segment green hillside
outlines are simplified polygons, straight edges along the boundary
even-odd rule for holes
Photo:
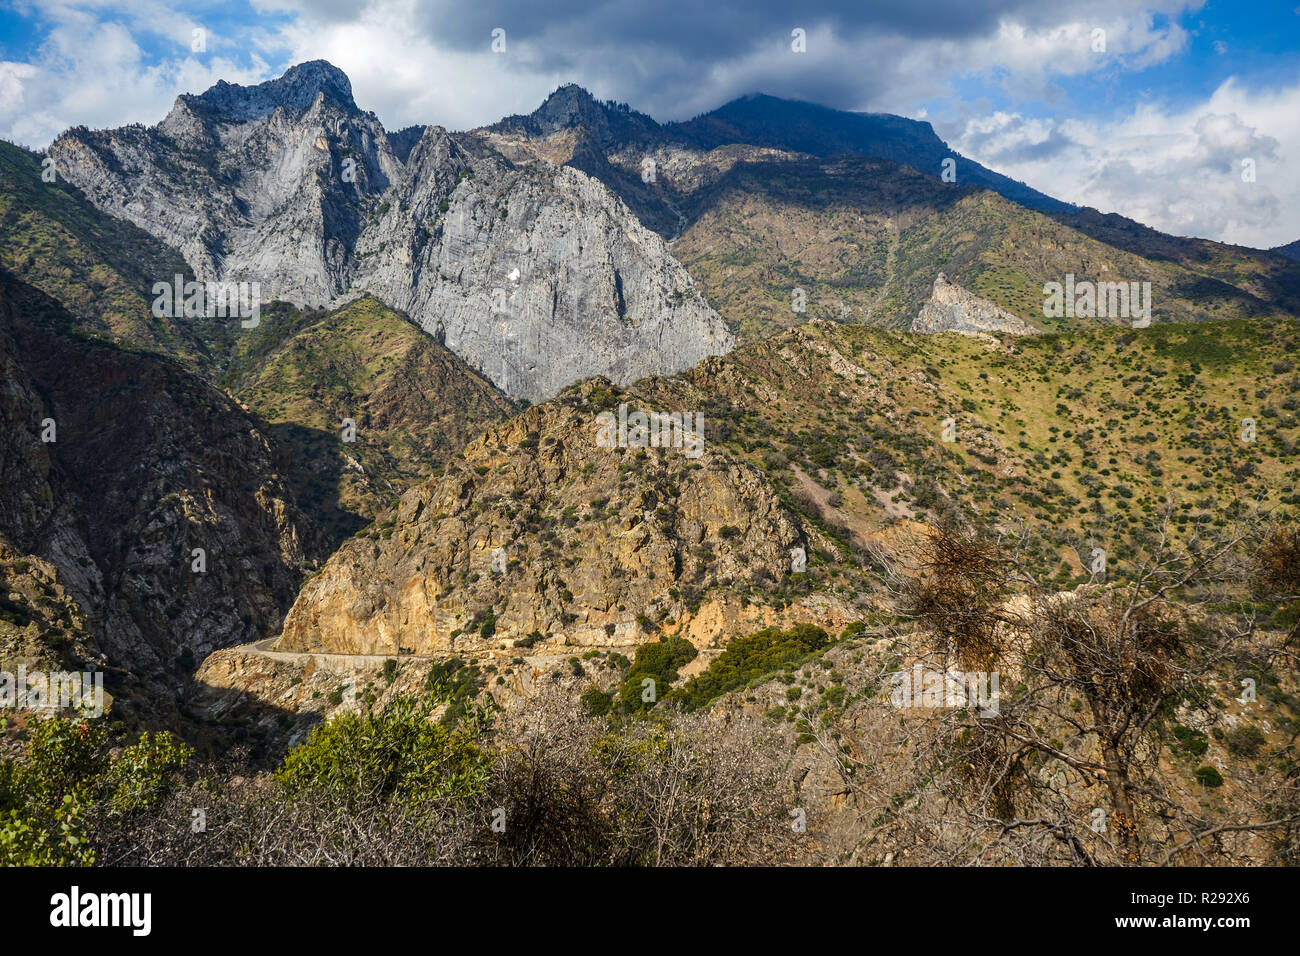
[[[1072,273],[1079,279],[1151,283],[1153,323],[1298,314],[1300,310],[1300,266],[1281,257],[1219,244],[1153,234],[1160,242],[1139,243],[1121,226],[1082,215],[1055,218],[1023,207],[991,192],[947,186],[911,169],[882,160],[842,157],[831,160],[745,162],[688,198],[691,224],[672,247],[712,304],[747,341],[816,317],[906,329],[929,294],[937,272],[1045,330],[1113,323],[1116,319],[1044,318],[1042,286]],[[806,291],[806,312],[791,310],[795,288]]]

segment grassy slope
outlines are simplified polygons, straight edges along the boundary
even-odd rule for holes
[[[1064,280],[1066,273],[1099,281],[1151,281],[1155,322],[1188,321],[1300,313],[1300,269],[1279,257],[1217,244],[1160,236],[1148,259],[1125,249],[1139,248],[1123,230],[1092,224],[1089,231],[1115,244],[1090,237],[1062,221],[1019,206],[992,193],[946,186],[907,168],[879,160],[842,158],[830,161],[744,163],[689,199],[692,223],[672,249],[697,279],[708,299],[748,341],[814,317],[851,320],[885,327],[906,328],[929,293],[937,272],[1047,330],[1107,323],[1105,319],[1047,319],[1042,316],[1043,283]],[[806,314],[792,312],[790,296],[796,286],[808,291]]]
[[[353,532],[408,486],[438,470],[485,427],[512,414],[517,406],[405,318],[375,300],[365,297],[330,313],[272,309],[255,336],[241,337],[221,382],[267,422],[293,455],[295,490],[301,505],[313,514],[335,541]],[[356,442],[346,443],[341,440],[341,423],[346,417],[356,421]]]
[[[854,544],[877,540],[895,520],[932,516],[950,500],[1000,519],[1019,518],[1052,526],[1060,542],[1088,553],[1090,537],[1121,558],[1141,527],[1172,507],[1177,530],[1189,534],[1199,520],[1222,524],[1234,501],[1253,499],[1275,506],[1300,504],[1295,488],[1300,478],[1300,379],[1290,358],[1300,346],[1300,334],[1289,320],[1237,321],[1156,326],[1143,330],[1107,328],[992,342],[953,334],[917,336],[858,326],[815,323],[753,345],[675,379],[648,380],[635,388],[658,407],[705,409],[706,435],[759,463],[792,503],[837,534],[848,555]],[[1257,421],[1257,441],[1240,440],[1241,421],[1249,416]],[[955,418],[957,441],[941,441],[942,421]],[[1070,560],[1065,575],[1082,569]]]
[[[131,224],[103,214],[62,182],[43,183],[39,157],[9,143],[0,143],[0,267],[59,301],[82,322],[84,331],[123,345],[150,350],[184,361],[193,368],[203,368],[210,360],[209,351],[193,326],[154,317],[150,311],[152,284],[190,271],[178,254]]]

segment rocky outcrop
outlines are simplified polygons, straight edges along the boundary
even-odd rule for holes
[[[57,578],[57,593],[73,597],[87,620],[90,637],[80,653],[151,682],[167,682],[213,649],[247,641],[277,628],[297,588],[314,532],[299,514],[278,470],[283,464],[260,423],[227,397],[171,362],[68,334],[75,321],[43,293],[5,277],[0,279],[0,365],[3,372],[0,418],[6,426],[0,448],[0,550],[31,556]]]
[[[693,611],[711,587],[755,588],[790,576],[790,549],[807,543],[803,530],[758,470],[707,444],[698,458],[687,457],[684,449],[604,447],[598,443],[598,413],[621,403],[652,412],[632,394],[617,395],[595,382],[494,429],[465,449],[464,464],[405,493],[392,513],[378,520],[371,533],[351,540],[306,584],[288,617],[277,650],[369,654],[484,654],[507,646],[636,646],[665,624]]]
[[[951,331],[964,332],[1008,332],[1019,335],[1036,334],[1039,330],[1015,315],[947,280],[941,271],[935,279],[932,295],[911,323],[911,332],[932,333]]]
[[[543,165],[519,169],[492,155],[474,162],[440,130],[432,128],[416,148],[389,201],[390,209],[359,241],[358,287],[403,310],[507,393],[535,402],[551,397],[576,380],[598,374],[624,386],[647,375],[686,370],[708,355],[725,353],[735,344],[731,332],[695,289],[691,277],[670,254],[661,237],[642,226],[629,209],[602,184],[574,168]]]
[[[367,209],[398,172],[399,164],[376,116],[356,109],[346,75],[325,62],[317,61],[295,66],[278,79],[249,88],[222,83],[203,94],[179,96],[167,117],[157,126],[98,131],[76,128],[62,135],[48,148],[60,175],[77,187],[100,209],[130,221],[179,250],[201,280],[259,282],[263,301],[281,299],[299,304],[327,305],[348,286],[351,249],[363,226]]]

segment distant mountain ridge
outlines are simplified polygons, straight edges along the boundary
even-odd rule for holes
[[[878,157],[909,166],[929,175],[939,176],[945,159],[956,160],[957,181],[990,189],[1031,208],[1053,212],[1075,212],[1078,208],[988,169],[951,149],[934,131],[930,123],[890,114],[852,112],[758,93],[740,97],[688,121],[660,124],[647,115],[598,100],[576,84],[566,84],[553,92],[533,114],[511,116],[486,129],[496,132],[521,129],[542,137],[566,129],[583,128],[604,148],[679,144],[707,150],[738,143],[824,157],[849,154]]]
[[[1300,240],[1297,240],[1281,246],[1275,247],[1270,251],[1294,260],[1300,261]]]
[[[461,133],[425,125],[387,132],[374,114],[358,109],[346,74],[324,61],[311,61],[254,87],[220,83],[200,95],[182,94],[158,126],[101,131],[73,128],[47,151],[62,176],[100,209],[132,223],[180,252],[199,280],[257,282],[263,299],[331,309],[367,293],[407,316],[512,397],[541,402],[582,378],[599,375],[625,386],[647,375],[680,372],[745,340],[803,321],[802,295],[820,317],[907,328],[940,273],[1030,325],[1038,325],[1042,286],[1070,272],[1099,280],[1152,281],[1156,322],[1300,313],[1300,268],[1281,255],[1168,236],[1121,217],[1077,209],[953,153],[928,124],[891,115],[852,113],[764,95],[743,97],[686,122],[661,124],[621,103],[601,102],[573,83],[559,87],[534,112]],[[955,162],[956,184],[940,178],[946,160]]]

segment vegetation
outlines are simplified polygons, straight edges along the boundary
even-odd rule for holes
[[[810,655],[827,647],[831,640],[823,629],[810,624],[800,624],[788,630],[766,628],[750,636],[732,640],[704,672],[692,678],[683,686],[670,692],[669,699],[679,701],[686,709],[697,709],[711,703],[726,693],[748,686],[780,669],[797,665]]]
[[[0,759],[0,866],[59,866],[88,865],[97,861],[91,834],[134,822],[149,815],[177,779],[193,752],[167,732],[142,734],[137,741],[110,753],[110,730],[100,722],[71,716],[37,720],[30,726],[21,759]]]
[[[630,713],[649,709],[666,695],[678,676],[678,669],[696,657],[698,652],[690,642],[678,637],[668,637],[641,645],[637,650],[631,665],[620,687],[618,697],[622,711]]]

